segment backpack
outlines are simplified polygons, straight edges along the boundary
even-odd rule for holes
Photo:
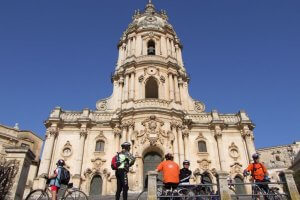
[[[111,165],[112,170],[117,170],[121,163],[120,164],[119,153],[116,154],[118,155],[116,155],[112,158]]]
[[[254,165],[255,167],[254,163],[252,163],[253,167],[251,173],[252,176],[254,176],[254,172],[258,169],[260,168],[255,168]],[[261,163],[258,163],[262,169],[264,174],[266,174],[266,173]]]
[[[63,168],[61,170],[60,179],[60,183],[65,185],[69,185],[68,184],[70,180],[70,173],[67,169]]]

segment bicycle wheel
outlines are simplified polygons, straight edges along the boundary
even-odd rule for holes
[[[79,190],[73,190],[67,193],[69,194],[66,195],[64,199],[67,200],[88,200],[88,199],[87,195],[83,192]]]
[[[179,193],[180,199],[188,200],[192,200],[195,199],[195,194],[192,190],[185,188],[181,189],[180,189],[178,193]]]
[[[25,200],[50,200],[49,196],[44,190],[38,189],[39,190],[34,190],[29,193]]]
[[[270,196],[268,196],[268,199],[271,200],[283,200],[283,198],[281,194],[277,191],[270,190],[269,192]]]
[[[262,195],[266,193],[257,186],[255,186],[252,191],[252,200],[264,200],[264,195]]]

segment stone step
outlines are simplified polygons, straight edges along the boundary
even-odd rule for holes
[[[139,194],[140,193],[132,193],[128,194],[128,199],[126,200],[137,200],[138,198],[138,196],[140,200],[146,200],[147,198],[147,193],[145,192],[139,197]],[[89,200],[115,200],[115,195],[107,195],[105,196],[89,196]],[[121,196],[120,200],[123,200],[122,196],[122,192],[121,194]]]

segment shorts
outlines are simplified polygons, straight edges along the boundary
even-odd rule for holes
[[[60,188],[61,187],[54,186],[52,185],[51,187],[51,191],[56,191],[57,192]]]

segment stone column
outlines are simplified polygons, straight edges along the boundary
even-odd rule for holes
[[[135,96],[134,94],[135,88],[135,73],[133,73],[135,72],[131,73],[130,82],[131,80],[130,87],[130,99],[132,99],[133,100]]]
[[[182,78],[180,77],[178,81],[179,87],[179,91],[181,102],[183,108],[185,108],[185,100],[184,91]]]
[[[222,200],[231,200],[230,190],[228,185],[228,181],[227,180],[229,175],[228,173],[223,171],[219,171],[218,173],[217,171],[218,177],[220,198]]]
[[[190,159],[189,157],[190,153],[189,148],[189,138],[188,140],[189,134],[190,133],[188,129],[189,128],[185,128],[182,133],[183,134],[184,142],[184,158],[185,160],[189,160]]]
[[[139,156],[136,156],[136,161],[138,165],[137,164],[138,170],[137,175],[139,178],[138,177],[139,183],[140,184],[138,184],[140,188],[137,189],[142,190],[143,190],[144,183],[143,180],[143,169],[144,171],[143,166],[143,160],[141,155],[137,155]]]
[[[170,40],[171,39],[167,38],[167,56],[170,56],[171,54],[171,49]]]
[[[141,35],[138,35],[136,41],[136,46],[135,50],[136,48],[135,55],[138,56],[142,55],[142,40]]]
[[[126,140],[128,142],[129,142],[134,130],[134,123],[135,122],[131,121],[128,126],[128,134]],[[132,148],[133,150],[133,145]]]
[[[115,136],[115,148],[118,153],[120,150],[120,144],[121,130],[119,127],[119,125],[117,124],[113,131]]]
[[[135,55],[136,39],[135,35],[133,38],[132,46],[131,49],[132,47],[131,54],[131,55]]]
[[[122,130],[121,143],[122,145],[125,141],[126,143],[126,138],[128,137],[127,134],[127,125],[125,124],[122,125]]]
[[[174,100],[174,86],[172,73],[170,73],[168,74],[169,78],[168,77],[169,81],[169,92],[170,96],[169,94],[170,100]]]
[[[122,56],[123,58],[122,53],[123,53],[122,50],[122,46],[119,46],[119,50],[118,61],[118,66],[120,66],[122,62]]]
[[[175,102],[180,102],[179,89],[178,85],[178,81],[177,76],[174,76],[174,80],[175,94]]]
[[[55,126],[50,128],[47,132],[46,135],[46,139],[43,153],[40,166],[38,175],[41,177],[45,175],[47,175],[48,177],[50,167],[53,150],[54,143],[56,138],[58,134],[58,131],[56,125]]]
[[[174,161],[177,163],[179,163],[180,159],[179,160],[179,155],[178,140],[178,135],[177,130],[176,130],[178,125],[177,124],[176,122],[172,122],[171,124],[171,128],[174,136],[173,147],[174,153],[173,151],[174,157]]]
[[[131,55],[131,45],[132,41],[131,38],[129,38],[127,43],[128,43],[127,47],[128,45],[127,52],[127,57],[130,57]]]
[[[221,170],[225,170],[226,168],[226,162],[224,154],[222,136],[222,131],[219,125],[215,125],[215,137],[217,141],[218,149],[219,158],[220,164],[220,168]]]
[[[176,57],[175,53],[175,49],[174,42],[175,41],[171,40],[171,54],[174,59]]]
[[[179,149],[179,166],[181,166],[183,161],[184,161],[184,148],[183,137],[182,132],[182,128],[181,124],[178,128],[178,133]]]
[[[123,98],[124,101],[128,100],[129,85],[129,74],[127,74],[125,75],[124,90],[124,100]]]
[[[157,179],[158,173],[155,171],[149,171],[148,174],[148,193],[147,200],[157,200]]]
[[[183,67],[184,63],[183,65],[182,52],[180,46],[178,49],[178,56],[179,64],[183,69]]]
[[[127,44],[123,43],[122,48],[122,53],[123,51],[122,56],[122,62],[123,64],[126,58],[126,45]]]
[[[288,190],[289,190],[289,192],[291,200],[300,200],[299,190],[298,192],[297,187],[297,186],[294,180],[293,175],[293,171],[291,170],[285,170],[284,173],[285,178]]]
[[[252,156],[256,151],[255,152],[254,140],[254,136],[252,131],[250,130],[249,129],[247,125],[246,124],[243,128],[242,133],[242,137],[243,137],[245,141],[248,154],[249,160],[250,161],[252,160]]]
[[[144,77],[142,74],[138,79],[139,90],[138,97],[139,99],[143,99],[144,97],[144,89],[143,91],[144,84],[143,83]]]
[[[22,200],[26,184],[27,177],[29,172],[31,162],[35,159],[35,155],[29,149],[11,148],[5,148],[6,156],[7,161],[14,162],[13,166],[16,166],[16,170],[17,170],[12,187],[9,192],[7,196],[6,195],[5,200]]]
[[[165,36],[161,36],[161,48],[162,56],[166,57],[167,55],[166,40]]]
[[[123,97],[123,92],[124,78],[122,77],[120,77],[119,81],[119,85],[118,100],[119,108],[121,108],[122,103],[123,99],[124,95]]]
[[[73,181],[74,185],[78,188],[80,188],[81,176],[81,172],[82,168],[83,158],[85,142],[87,135],[86,124],[82,125],[80,133],[79,145],[77,149],[76,164],[74,167],[75,168],[74,171]]]

